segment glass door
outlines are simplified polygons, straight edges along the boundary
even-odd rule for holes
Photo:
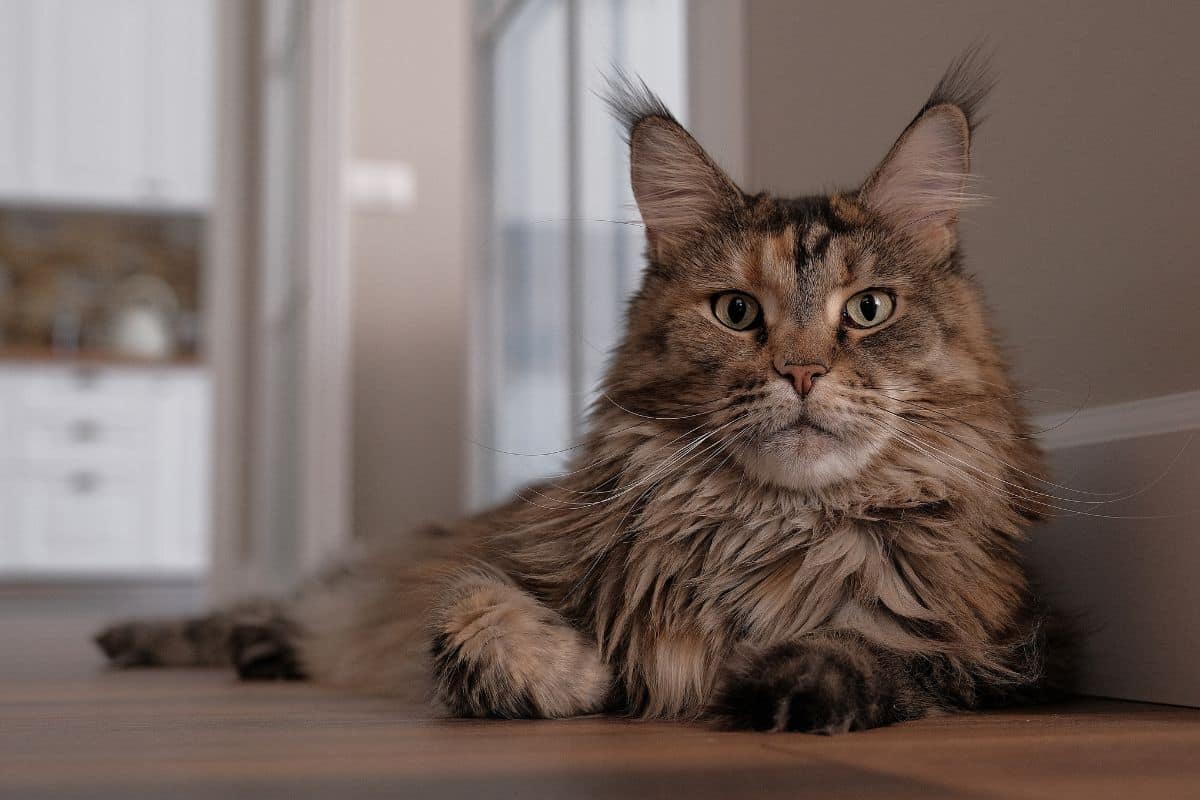
[[[474,503],[483,504],[501,499],[520,486],[560,470],[576,438],[609,353],[621,331],[626,298],[635,289],[642,265],[643,235],[628,183],[628,163],[624,135],[601,100],[605,77],[617,67],[642,78],[685,120],[685,0],[530,0],[511,4],[481,3],[480,64],[484,135],[481,157],[485,189],[481,263],[476,286],[473,343],[477,383]]]

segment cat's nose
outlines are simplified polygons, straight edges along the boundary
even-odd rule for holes
[[[776,363],[776,369],[781,376],[790,379],[796,391],[802,398],[806,398],[810,393],[817,379],[828,372],[824,366],[817,364],[811,364],[799,365],[787,363],[782,364]]]

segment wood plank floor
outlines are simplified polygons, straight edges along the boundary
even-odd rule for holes
[[[425,709],[403,708],[385,700],[344,695],[303,684],[242,685],[220,672],[105,672],[85,637],[94,624],[81,619],[0,619],[0,797],[7,798],[390,798],[579,798],[680,797],[688,799],[744,797],[1039,798],[1200,798],[1200,710],[1089,700],[1053,708],[941,718],[836,738],[718,733],[703,727],[590,718],[557,722],[487,722],[436,719]]]

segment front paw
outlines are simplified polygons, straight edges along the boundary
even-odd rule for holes
[[[435,695],[457,717],[558,718],[600,711],[607,698],[611,677],[594,644],[522,590],[507,584],[463,585],[436,614],[430,644]]]
[[[885,723],[883,712],[887,700],[880,691],[876,665],[852,644],[833,640],[818,640],[811,642],[789,643],[738,657],[727,670],[709,711],[720,725],[728,729],[766,731],[792,731],[828,735],[871,728]]]

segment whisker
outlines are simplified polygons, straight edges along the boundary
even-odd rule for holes
[[[1064,419],[1055,425],[1025,433],[1016,433],[1009,431],[1001,431],[990,428],[959,418],[927,405],[884,394],[889,399],[913,407],[923,412],[930,413],[971,428],[977,431],[991,434],[998,437],[1019,440],[1032,440],[1043,434],[1061,427],[1067,424],[1083,410],[1083,405],[1078,406]],[[972,404],[945,407],[949,408],[963,408],[990,402],[985,400]]]
[[[577,218],[546,218],[531,221],[531,224],[540,225],[560,224],[564,225],[571,222],[605,224],[610,224],[635,227],[644,227],[644,222],[640,219],[617,219],[595,218]]]
[[[1048,507],[1071,514],[1090,516],[1099,516],[1111,519],[1162,519],[1177,518],[1173,515],[1135,516],[1122,516],[1090,514],[1079,509],[1057,505],[1028,495],[1036,495],[1060,502],[1092,506],[1122,502],[1144,493],[1162,480],[1181,454],[1181,450],[1165,471],[1148,484],[1124,496],[1106,500],[1089,501],[1063,497],[1043,492],[1008,481],[929,443],[908,436],[892,426],[886,425],[895,435],[912,446],[918,447],[926,454],[948,467],[955,470],[969,479],[974,479],[979,486],[1001,491],[1010,498]],[[980,481],[961,469],[933,455],[935,453],[939,454],[955,461],[983,477],[1017,489],[1020,494],[995,486],[990,486]],[[1184,447],[1194,438],[1194,433]]]
[[[705,422],[697,425],[664,444],[660,445],[658,449],[664,449],[684,438],[684,437],[701,429],[705,426]],[[555,487],[574,494],[581,495],[604,494],[610,494],[617,490],[575,490],[560,486]],[[563,473],[560,477],[564,477],[585,470],[581,469],[567,473]],[[607,458],[602,458],[593,463],[593,466],[598,463],[611,461]]]
[[[671,421],[694,418],[711,412],[710,411],[698,412],[694,414],[671,417],[661,417],[651,416],[634,411],[623,406],[614,399],[605,391],[601,396],[619,409],[634,416],[649,420],[660,421]],[[719,398],[711,402],[715,403],[722,402],[729,402],[729,398]]]
[[[578,508],[584,508],[612,502],[646,483],[650,479],[673,466],[681,458],[686,457],[707,440],[739,421],[741,417],[739,416],[704,434],[681,448],[669,457],[666,462],[656,467],[647,474],[628,486],[615,490],[611,496],[601,500],[575,503],[563,503],[561,507]],[[548,499],[555,499],[543,494],[538,492]]]
[[[979,407],[1009,399],[1018,400],[1024,403],[1036,403],[1057,408],[1062,408],[1064,404],[1060,402],[1027,397],[1020,392],[1005,394],[992,395],[968,402],[950,404],[938,403],[938,408],[955,410]],[[886,393],[888,390],[868,386],[863,388],[876,390],[890,399],[924,407],[920,400],[902,398]],[[922,390],[907,390],[915,393]],[[933,397],[928,400],[933,403]]]
[[[494,447],[472,439],[466,439],[470,444],[493,453],[517,457],[535,458],[559,455],[588,446],[589,442],[586,438],[576,444],[549,451],[531,453],[510,450]],[[623,407],[606,394],[602,395],[614,405],[625,412],[643,419],[655,421],[672,421],[693,418],[717,412],[732,404],[730,398],[720,398],[693,406],[725,403],[711,409],[693,414],[674,417],[655,417],[639,413]],[[612,431],[603,432],[599,435],[605,438],[612,437],[639,427],[641,423],[634,423],[628,426]]]
[[[996,460],[999,464],[1025,477],[1048,486],[1083,495],[1109,497],[1123,492],[1101,492],[1079,489],[1054,482],[1024,470],[1000,458],[997,454],[985,451],[949,432],[910,418],[884,408],[877,408],[881,411],[910,424],[917,425],[936,434],[944,436],[980,454]]]

